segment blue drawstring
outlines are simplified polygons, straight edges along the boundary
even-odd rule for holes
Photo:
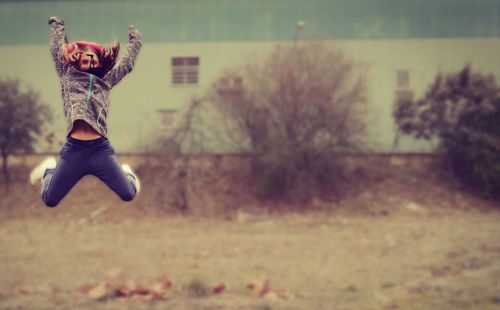
[[[91,93],[92,89],[93,79],[93,75],[91,74],[89,74],[89,85],[87,93],[86,104],[86,106],[87,110],[90,104]],[[102,107],[96,120],[96,122],[99,126],[99,120],[103,107]]]
[[[87,105],[87,107],[90,103],[91,91],[92,90],[93,78],[92,74],[89,74],[89,85],[87,95],[86,101]]]

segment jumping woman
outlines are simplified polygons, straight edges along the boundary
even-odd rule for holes
[[[133,26],[129,27],[128,35],[129,39],[126,51],[116,63],[120,45],[116,40],[110,47],[105,47],[96,43],[81,41],[68,43],[64,31],[64,22],[56,17],[51,17],[49,21],[50,35],[50,49],[61,85],[64,113],[67,123],[66,135],[67,139],[60,153],[59,162],[53,157],[47,158],[31,171],[30,177],[31,185],[42,182],[42,199],[47,206],[52,207],[56,206],[79,180],[86,175],[94,175],[104,182],[108,186],[124,201],[131,201],[140,192],[140,183],[138,177],[127,164],[119,165],[116,159],[114,151],[108,139],[106,121],[109,111],[109,94],[111,89],[120,82],[125,75],[131,72],[142,45],[141,33]]]

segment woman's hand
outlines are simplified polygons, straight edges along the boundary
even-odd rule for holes
[[[64,24],[63,20],[58,17],[54,16],[53,16],[49,18],[48,24],[50,25],[54,23],[57,23],[61,25],[65,25]]]
[[[138,30],[134,25],[130,25],[128,29],[129,39],[129,40],[134,38],[136,39],[141,38],[141,34]]]

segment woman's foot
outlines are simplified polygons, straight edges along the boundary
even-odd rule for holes
[[[131,167],[127,164],[122,164],[121,167],[125,174],[130,176],[133,178],[135,189],[136,187],[136,195],[139,194],[141,186],[140,183],[139,179],[136,174],[132,171]]]
[[[53,157],[48,157],[33,169],[30,174],[30,182],[33,186],[40,182],[41,182],[42,179],[47,169],[52,169],[56,168],[57,164],[56,159]]]

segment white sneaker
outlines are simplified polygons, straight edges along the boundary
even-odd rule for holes
[[[56,159],[53,157],[48,157],[33,169],[30,174],[30,182],[33,186],[37,184],[39,181],[40,183],[42,179],[46,170],[48,169],[52,169],[56,168],[57,164]]]
[[[134,184],[137,191],[136,194],[139,194],[141,187],[139,179],[137,175],[132,171],[131,167],[127,164],[122,164],[121,167],[123,171],[127,174],[132,176],[134,180]]]

